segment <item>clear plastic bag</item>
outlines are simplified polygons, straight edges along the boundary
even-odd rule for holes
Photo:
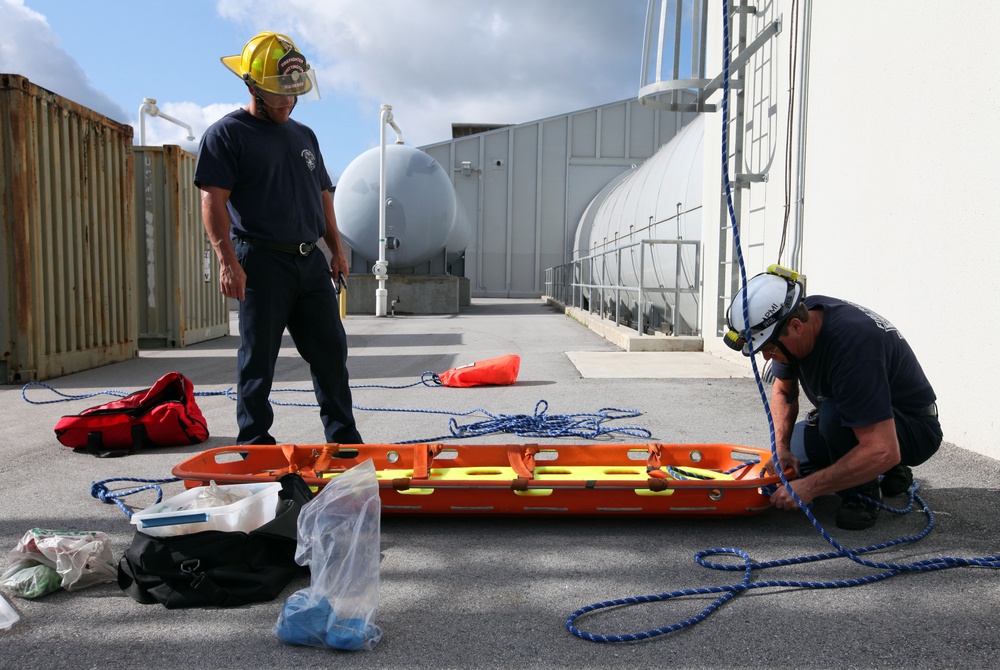
[[[34,563],[12,572],[5,573],[0,585],[11,590],[15,596],[27,599],[38,598],[53,592],[61,588],[61,578],[54,568],[40,563]]]
[[[9,554],[8,563],[2,577],[3,585],[12,587],[15,582],[32,595],[23,597],[37,597],[61,587],[71,592],[97,584],[117,581],[117,570],[114,564],[110,537],[104,532],[52,530],[37,528],[28,531]],[[51,576],[32,569],[36,565],[42,565],[55,571],[60,579],[53,588]],[[23,570],[31,570],[30,574],[18,576]]]
[[[298,521],[298,541],[295,559],[298,564],[310,567],[310,587],[295,592],[284,604],[274,629],[276,637],[289,644],[332,648],[344,650],[373,649],[382,637],[382,630],[374,623],[378,605],[380,537],[380,503],[377,478],[372,460],[367,460],[336,477],[302,508]]]
[[[20,618],[20,616],[1,594],[0,596],[0,630],[10,629]]]

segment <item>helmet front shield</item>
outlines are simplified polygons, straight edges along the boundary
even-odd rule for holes
[[[256,91],[283,96],[293,96],[305,100],[315,100],[320,97],[315,74],[305,58],[297,49],[293,41],[285,35],[266,31],[259,34],[246,43],[242,53],[237,55],[222,57],[222,63]]]
[[[304,71],[293,71],[289,73],[270,76],[264,76],[258,81],[254,80],[254,85],[261,90],[278,95],[289,96],[298,96],[300,101],[311,101],[320,99],[320,95],[314,72],[311,68]]]

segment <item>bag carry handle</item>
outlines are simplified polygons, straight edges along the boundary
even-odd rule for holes
[[[105,449],[101,432],[97,431],[92,431],[88,433],[87,440],[87,446],[81,450],[99,458],[114,458],[121,457],[133,454],[142,447],[147,447],[151,445],[145,426],[141,424],[136,424],[131,426],[131,430],[132,446],[128,449]],[[79,448],[73,451],[81,451]]]

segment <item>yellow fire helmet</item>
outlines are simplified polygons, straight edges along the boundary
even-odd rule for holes
[[[247,42],[241,54],[220,58],[223,64],[252,87],[275,94],[300,96],[305,100],[314,100],[320,97],[314,73],[304,56],[298,51],[293,41],[283,34],[266,31],[258,34]]]

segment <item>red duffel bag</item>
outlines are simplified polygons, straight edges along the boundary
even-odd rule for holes
[[[509,385],[515,383],[519,371],[520,359],[518,355],[510,354],[495,358],[480,361],[446,371],[440,374],[439,377],[443,385],[454,387],[468,387],[480,385]]]
[[[159,379],[151,388],[136,392],[118,400],[85,410],[78,415],[64,416],[56,424],[55,433],[60,443],[76,450],[86,451],[98,457],[124,456],[141,447],[180,446],[201,443],[208,438],[209,432],[203,415],[195,400],[193,383],[179,372],[170,372]]]

